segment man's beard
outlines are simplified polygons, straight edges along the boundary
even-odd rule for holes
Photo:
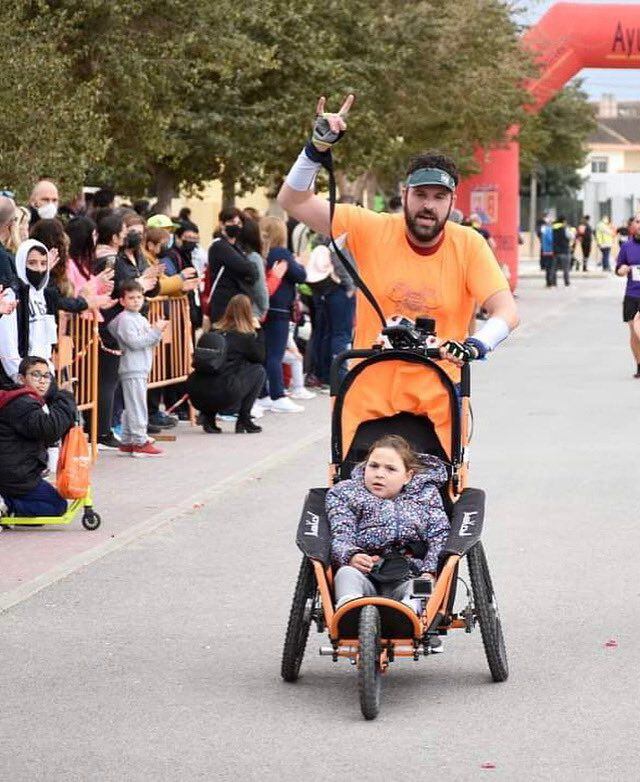
[[[409,213],[407,206],[405,202],[404,209],[404,213],[407,229],[413,239],[419,242],[425,242],[433,240],[443,231],[450,214],[452,207],[451,203],[444,220],[439,221],[436,214],[431,210],[427,209],[423,209],[418,212],[412,217]],[[428,217],[433,219],[434,223],[431,225],[418,224],[417,217]]]

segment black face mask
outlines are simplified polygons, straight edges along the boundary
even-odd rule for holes
[[[128,233],[125,239],[124,247],[128,249],[137,249],[141,245],[142,241],[142,234],[136,231],[131,231],[133,232]]]
[[[47,272],[40,272],[27,268],[26,271],[26,276],[28,281],[34,288],[38,289],[40,286]]]
[[[632,236],[634,242],[639,243],[640,243],[640,235],[636,234],[634,234],[633,237]]]
[[[226,235],[229,239],[234,239],[238,237],[241,231],[241,226],[236,224],[233,224],[224,226],[224,231]]]
[[[197,243],[193,241],[184,241],[182,244],[182,248],[181,248],[185,253],[190,255],[196,247]]]

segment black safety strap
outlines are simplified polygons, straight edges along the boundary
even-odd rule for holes
[[[330,227],[329,232],[332,248],[351,276],[355,284],[363,294],[378,315],[382,324],[383,329],[387,327],[387,322],[383,312],[374,296],[360,276],[357,270],[344,254],[338,246],[333,236],[332,230],[332,226],[336,202],[336,187],[331,150],[329,150],[323,155],[324,159],[322,164],[328,173],[329,183],[330,223]]]

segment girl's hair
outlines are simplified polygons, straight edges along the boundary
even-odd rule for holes
[[[54,248],[58,250],[59,260],[50,273],[52,282],[58,289],[63,296],[72,297],[74,292],[72,284],[67,276],[67,268],[69,239],[61,222],[57,218],[51,219],[40,219],[31,227],[30,237],[42,243],[50,250]]]
[[[256,330],[253,321],[253,314],[250,298],[243,294],[236,294],[230,300],[221,319],[214,324],[214,328],[221,331],[234,331],[240,333],[250,333],[255,334]]]
[[[260,219],[259,224],[265,256],[272,249],[278,247],[287,247],[287,231],[286,224],[282,219],[271,216],[265,216]]]
[[[170,236],[170,232],[163,228],[153,228],[146,227],[144,235],[144,247],[148,244],[157,244],[167,242]]]
[[[419,457],[407,440],[398,435],[385,435],[373,443],[369,450],[365,461],[368,462],[373,451],[378,448],[388,448],[396,451],[402,460],[406,470],[409,471],[419,472],[424,468]]]
[[[249,218],[245,218],[238,239],[239,242],[246,250],[262,254],[262,243],[260,231],[260,228],[257,222]]]
[[[31,215],[28,209],[23,206],[16,206],[15,214],[16,218],[11,224],[10,231],[10,237],[7,243],[7,249],[15,255],[19,246],[28,236],[28,227]],[[22,231],[26,226],[26,231]]]
[[[69,255],[76,265],[81,274],[88,280],[95,272],[96,262],[94,232],[96,229],[96,225],[94,221],[88,217],[84,216],[80,216],[71,219],[67,225],[66,230],[70,240]]]

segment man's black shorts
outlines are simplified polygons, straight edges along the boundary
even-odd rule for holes
[[[640,310],[640,298],[638,297],[625,296],[623,300],[623,320],[625,323],[631,321]]]

